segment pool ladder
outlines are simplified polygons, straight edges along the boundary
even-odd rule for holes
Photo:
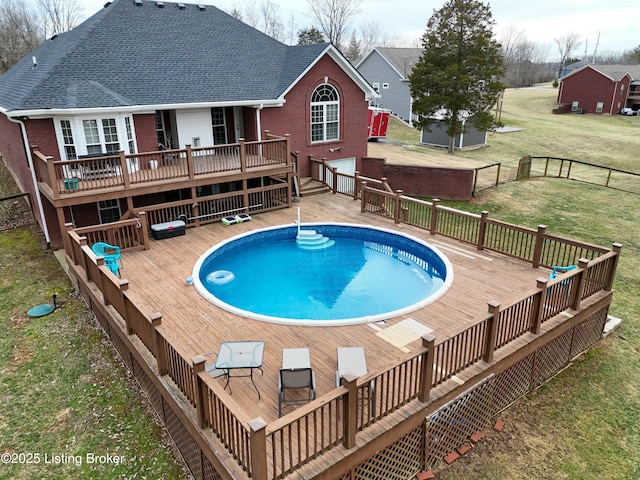
[[[321,250],[329,248],[335,244],[335,240],[329,238],[313,230],[305,230],[299,229],[296,238],[296,242],[299,247],[306,250]]]

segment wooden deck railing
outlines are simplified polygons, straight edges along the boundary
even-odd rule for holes
[[[51,186],[54,199],[76,192],[94,192],[98,190],[126,188],[151,182],[194,179],[199,176],[233,172],[243,172],[253,169],[274,166],[285,166],[290,164],[289,153],[289,138],[272,138],[268,140],[249,142],[241,140],[237,143],[206,147],[193,148],[187,144],[186,149],[127,154],[123,151],[102,157],[57,161],[39,151],[37,147],[33,147],[34,166],[37,180]]]
[[[532,230],[486,219],[488,214],[474,215],[439,206],[437,202],[420,201],[363,185],[361,197],[365,210],[419,226],[435,234],[439,233],[529,262],[535,267],[554,261],[572,261],[579,255],[576,268],[554,279],[540,278],[531,292],[505,306],[493,301],[488,302],[488,313],[474,325],[437,344],[434,337],[423,336],[423,345],[396,364],[382,371],[371,372],[361,377],[344,376],[342,386],[285,416],[269,424],[258,418],[250,420],[225,392],[204,372],[205,358],[197,357],[191,359],[176,349],[169,332],[162,329],[160,313],[144,314],[130,300],[127,281],[117,279],[87,245],[87,238],[68,228],[69,257],[101,291],[106,305],[112,305],[123,319],[128,333],[137,336],[156,359],[158,375],[169,377],[195,409],[200,427],[210,429],[238,463],[252,478],[274,480],[283,478],[319,456],[341,444],[352,449],[360,432],[412,401],[429,402],[430,390],[481,361],[492,362],[495,352],[524,335],[539,333],[542,324],[568,309],[578,310],[582,302],[595,295],[611,290],[621,246],[617,244],[610,250],[546,234],[544,227]]]

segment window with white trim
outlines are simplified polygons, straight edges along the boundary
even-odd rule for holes
[[[68,120],[62,120],[60,123],[62,133],[63,141],[63,146],[66,158],[68,160],[76,159],[77,158],[71,125],[71,122]]]
[[[318,142],[335,140],[339,140],[339,99],[338,94],[334,87],[328,84],[323,84],[316,88],[311,99],[311,142]]]
[[[382,86],[383,89],[389,89],[389,83],[383,83]]]
[[[100,219],[101,224],[114,222],[119,221],[121,217],[121,213],[119,201],[117,199],[108,200],[98,201],[98,211]]]
[[[227,130],[226,125],[225,112],[223,108],[219,107],[211,107],[212,131],[213,135],[214,145],[220,145],[228,143],[227,136]]]
[[[579,105],[579,101],[573,101],[572,104],[571,111],[576,112],[578,109]]]
[[[372,86],[373,86],[373,89],[377,92],[379,92],[380,88],[380,84],[378,82],[374,82]]]
[[[136,153],[135,149],[135,145],[133,133],[133,130],[130,117],[125,117],[125,124],[127,139],[128,146],[129,148],[129,153]]]
[[[136,153],[135,138],[133,121],[130,115],[117,114],[112,116],[103,118],[77,117],[56,119],[54,124],[60,152],[61,158],[67,160],[72,160],[84,155],[109,154],[114,154],[121,150],[127,153]]]
[[[604,102],[597,102],[596,107],[596,113],[602,113],[604,104]]]

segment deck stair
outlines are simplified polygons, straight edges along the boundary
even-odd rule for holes
[[[323,250],[335,245],[335,240],[329,238],[313,230],[306,230],[300,229],[296,237],[296,242],[299,248],[307,250]]]
[[[310,177],[305,177],[300,179],[300,197],[324,193],[331,191],[329,187],[325,184],[321,182]]]

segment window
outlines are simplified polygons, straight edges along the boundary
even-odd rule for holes
[[[103,132],[104,136],[104,141],[105,149],[106,153],[117,153],[120,149],[117,132],[116,123],[115,119],[111,118],[107,119],[102,119]]]
[[[225,117],[225,112],[223,108],[217,107],[211,108],[212,129],[214,145],[228,144],[227,133]]]
[[[135,148],[135,143],[133,137],[133,133],[131,121],[129,117],[125,117],[125,125],[126,129],[127,141],[129,149],[129,153],[136,153]]]
[[[389,83],[383,83],[382,86],[383,89],[389,89]]]
[[[103,153],[103,152],[96,120],[83,120],[83,125],[85,140],[87,148],[87,154]]]
[[[621,84],[620,87],[620,95],[622,96],[624,93],[624,89],[625,85],[623,84]]]
[[[573,101],[572,104],[571,111],[575,112],[578,111],[579,101]]]
[[[380,88],[380,84],[376,82],[372,85],[374,89],[377,92],[379,92]]]
[[[121,216],[119,201],[116,199],[112,200],[106,200],[98,202],[98,211],[101,223],[108,223],[115,222],[119,220]]]
[[[75,148],[71,126],[71,122],[68,120],[61,120],[60,124],[61,126],[64,147],[64,151],[66,160],[72,160],[77,158],[76,150]]]
[[[70,160],[75,159],[83,155],[114,154],[124,149],[126,153],[136,153],[136,145],[133,118],[129,115],[115,114],[111,117],[99,118],[76,117],[56,120],[54,124],[61,157]],[[123,139],[122,144],[119,139]]]
[[[604,102],[597,102],[596,107],[596,113],[602,113],[603,109]]]
[[[339,140],[339,98],[337,92],[331,85],[323,84],[318,87],[313,93],[311,101],[311,142],[317,142],[335,140]]]
[[[167,136],[165,128],[164,116],[162,111],[156,111],[155,114],[156,131],[158,143],[161,149],[169,149],[170,147],[167,141]]]

